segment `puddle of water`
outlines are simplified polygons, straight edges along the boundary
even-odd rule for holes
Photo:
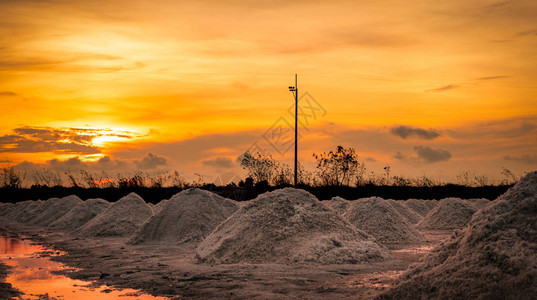
[[[346,285],[350,287],[361,288],[387,288],[391,286],[393,281],[401,275],[405,271],[394,270],[383,272],[374,272],[369,274],[365,274],[357,276],[353,276],[346,281]]]
[[[421,254],[430,252],[435,246],[436,245],[421,245],[421,246],[406,248],[392,250],[393,253],[410,253]]]
[[[52,261],[48,258],[52,255],[60,255],[61,253],[50,250],[40,245],[33,245],[24,240],[4,236],[0,236],[0,260],[5,264],[13,267],[10,274],[6,277],[6,282],[11,283],[13,287],[25,293],[24,299],[42,299],[45,294],[51,299],[75,299],[79,300],[112,299],[123,299],[127,300],[134,299],[147,300],[168,299],[161,297],[156,297],[144,294],[136,290],[130,289],[116,290],[106,286],[102,286],[98,288],[88,287],[88,282],[78,280],[74,280],[62,275],[54,275],[53,272],[66,269],[66,267],[60,263]]]

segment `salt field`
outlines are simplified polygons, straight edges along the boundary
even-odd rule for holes
[[[287,188],[265,193],[250,201],[239,203],[199,189],[187,189],[153,207],[133,192],[113,203],[101,199],[82,200],[75,196],[0,205],[2,263],[12,267],[4,281],[31,299],[38,299],[43,295],[65,299],[113,299],[120,296],[124,299],[158,299],[152,296],[168,298],[222,298],[245,299],[288,298],[380,298],[384,299],[457,298],[457,290],[464,288],[465,295],[508,295],[512,293],[529,296],[535,294],[532,274],[537,256],[535,249],[535,202],[537,198],[537,172],[532,172],[497,200],[446,198],[438,201],[413,199],[407,201],[378,198],[350,199],[334,198],[328,201],[320,201],[305,190]]]

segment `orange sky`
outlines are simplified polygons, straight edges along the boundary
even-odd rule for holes
[[[325,111],[301,129],[300,155],[307,166],[313,167],[311,153],[330,150],[339,144],[354,147],[372,171],[379,172],[389,163],[394,174],[452,178],[462,170],[497,177],[504,166],[519,174],[537,167],[537,46],[537,3],[533,1],[448,1],[444,3],[425,1],[150,1],[0,1],[0,98],[3,108],[0,120],[0,161],[14,165],[27,161],[37,166],[58,167],[48,161],[77,157],[84,163],[102,158],[134,168],[178,170],[188,176],[196,172],[211,178],[222,172],[241,172],[234,159],[257,141],[276,158],[290,163],[291,151],[281,155],[268,144],[265,133],[281,118],[293,122],[287,111],[293,100],[288,88],[298,72],[300,95],[307,91]],[[71,168],[100,167],[78,163]]]

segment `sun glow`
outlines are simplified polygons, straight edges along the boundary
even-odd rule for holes
[[[82,133],[93,137],[91,140],[91,144],[96,147],[105,147],[111,144],[119,142],[125,142],[133,139],[142,136],[142,135],[136,132],[126,129],[121,129],[115,128],[113,129],[109,128],[104,129],[95,129],[86,133]]]
[[[100,136],[92,139],[92,144],[96,146],[103,147],[111,143],[118,142],[122,142],[127,140],[131,138],[130,137],[120,136]]]
[[[99,160],[106,156],[105,154],[101,153],[96,153],[98,154],[94,154],[84,155],[80,157],[79,157],[81,161],[88,162],[94,162]]]

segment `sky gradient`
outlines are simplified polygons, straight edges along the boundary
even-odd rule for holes
[[[177,170],[188,178],[195,173],[203,174],[209,182],[218,174],[229,172],[244,175],[235,158],[248,149],[263,149],[275,158],[291,164],[293,152],[278,146],[274,149],[275,130],[287,130],[292,119],[293,98],[287,87],[294,84],[294,74],[299,73],[299,95],[307,94],[299,106],[302,111],[299,153],[301,162],[311,170],[314,165],[312,154],[330,150],[337,146],[354,147],[370,172],[381,173],[384,166],[390,165],[394,175],[453,179],[462,171],[499,178],[503,166],[519,175],[537,168],[537,3],[533,1],[335,1],[83,1],[0,1],[0,100],[3,107],[0,122],[0,162],[26,169],[48,167],[58,170],[95,169]]]

